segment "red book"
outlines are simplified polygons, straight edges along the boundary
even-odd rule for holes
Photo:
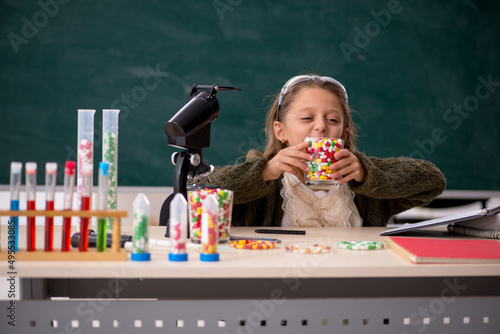
[[[393,236],[385,238],[385,242],[388,247],[404,258],[414,263],[500,263],[500,240],[481,240],[459,239],[414,238],[410,237],[396,237]]]

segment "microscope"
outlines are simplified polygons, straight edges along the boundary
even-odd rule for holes
[[[186,150],[178,152],[172,154],[171,160],[175,167],[173,181],[174,192],[167,198],[163,204],[161,209],[159,222],[161,226],[167,226],[165,234],[168,238],[169,230],[168,224],[169,216],[170,202],[177,193],[181,193],[187,200],[187,179],[197,179],[205,176],[209,178],[209,176],[215,168],[203,161],[202,149],[210,146],[210,129],[211,123],[219,116],[219,105],[216,95],[218,91],[231,91],[240,89],[233,87],[226,87],[215,85],[198,85],[194,84],[190,94],[190,100],[165,124],[164,129],[170,146]]]

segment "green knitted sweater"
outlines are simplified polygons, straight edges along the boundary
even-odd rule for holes
[[[363,226],[385,226],[390,218],[394,215],[414,207],[425,205],[442,193],[446,185],[446,180],[438,168],[430,162],[407,158],[390,158],[384,159],[373,157],[369,157],[356,151],[355,155],[359,158],[367,173],[366,181],[362,183],[352,180],[347,183],[355,195],[354,201],[363,221]],[[262,157],[256,157],[234,166],[216,167],[214,171],[210,176],[211,182],[221,188],[234,190],[234,200],[232,226],[281,226],[282,218],[284,213],[282,207],[283,200],[280,194],[282,186],[282,175],[278,179],[265,182],[262,176],[262,171],[268,159]]]

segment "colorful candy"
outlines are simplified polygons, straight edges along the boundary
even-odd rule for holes
[[[231,222],[233,197],[233,191],[216,188],[218,189],[209,189],[207,188],[188,192],[190,228],[191,241],[199,243],[202,237],[201,224],[202,205],[208,195],[215,195],[218,202],[218,214],[217,218],[218,230],[218,237],[219,243],[227,243],[229,240],[229,234]]]
[[[200,256],[200,260],[210,262],[215,261],[219,261],[218,246],[218,230],[219,230],[217,222],[218,218],[218,208],[219,204],[216,194],[209,194],[206,198],[202,206],[202,217],[201,221],[202,229],[202,239],[201,237],[202,248]]]
[[[135,253],[148,253],[148,218],[146,214],[141,212],[134,212],[134,225],[133,248]]]
[[[187,229],[187,201],[181,193],[177,193],[170,204],[170,223],[169,227],[170,237],[170,244],[169,261],[185,261],[188,259],[188,255],[186,251]]]
[[[77,146],[77,153],[78,157],[77,166],[77,207],[81,208],[82,204],[83,180],[83,175],[84,165],[88,164],[93,166],[93,152],[94,130],[94,119],[95,109],[78,109],[78,123]],[[91,185],[93,184],[92,175],[90,175],[90,179],[89,181]]]
[[[384,243],[380,242],[368,241],[342,241],[337,244],[337,247],[341,249],[354,250],[375,250],[380,249],[384,247]]]
[[[338,170],[330,170],[329,166],[337,161],[334,157],[334,154],[342,149],[344,144],[343,139],[315,138],[306,137],[303,141],[309,142],[309,146],[305,150],[305,152],[313,156],[313,160],[307,160],[306,163],[310,170],[306,174],[306,185],[311,186],[324,183],[335,186],[338,186],[337,182],[331,175]]]
[[[259,250],[264,249],[272,249],[276,247],[276,243],[275,242],[259,240],[237,240],[239,241],[234,241],[230,243],[231,247],[238,249]]]
[[[93,165],[93,143],[85,139],[80,141],[78,148],[78,177],[77,181],[78,201],[80,207],[81,205],[82,192],[83,176],[83,165],[88,164]]]
[[[304,254],[315,254],[330,253],[332,249],[331,250],[331,246],[323,244],[317,243],[316,244],[308,245],[289,244],[285,245],[285,251],[288,252]]]

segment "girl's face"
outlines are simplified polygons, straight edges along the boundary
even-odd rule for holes
[[[294,146],[300,144],[305,137],[321,137],[338,138],[347,139],[342,137],[345,123],[343,112],[340,102],[337,96],[331,92],[318,87],[302,88],[294,100],[284,118],[283,122],[274,122],[274,131],[278,141],[284,139],[288,142],[288,146]]]

